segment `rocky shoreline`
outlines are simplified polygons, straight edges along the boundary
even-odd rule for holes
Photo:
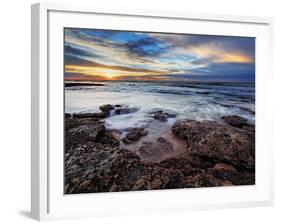
[[[150,142],[144,142],[134,150],[127,150],[126,146],[139,141],[150,133],[143,127],[134,127],[123,130],[108,130],[105,125],[105,118],[122,114],[134,113],[140,109],[126,105],[114,105],[108,104],[100,106],[100,112],[83,114],[65,114],[65,194],[146,190],[202,187],[244,185],[250,185],[255,184],[255,126],[248,123],[246,119],[235,115],[222,116],[219,122],[211,121],[198,121],[187,119],[178,119],[172,126],[171,130],[174,135],[186,142],[186,150],[178,156],[167,157],[160,156],[172,154],[176,149],[172,143],[164,137],[160,137]],[[155,110],[148,115],[158,122],[167,122],[168,119],[178,117],[173,111]]]

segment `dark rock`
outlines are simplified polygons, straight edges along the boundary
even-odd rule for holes
[[[187,186],[192,187],[200,187],[205,186],[203,187],[221,186],[228,186],[233,185],[232,182],[225,180],[220,179],[207,172],[202,172],[202,173],[196,176],[189,176],[186,178],[186,182]]]
[[[73,114],[72,117],[75,118],[95,118],[102,119],[107,117],[109,115],[103,112],[98,112],[96,113],[83,113]]]
[[[65,118],[65,150],[66,154],[71,147],[75,147],[80,144],[90,142],[97,141],[98,137],[105,131],[104,121],[102,121],[96,118]]]
[[[88,124],[82,124],[69,130],[70,135],[73,135],[80,136],[84,139],[86,139],[92,141],[93,141],[97,140],[98,136],[100,133],[105,131],[105,127],[103,122],[92,122]]]
[[[115,109],[113,108],[115,107],[110,104],[106,104],[99,107],[99,109],[103,112],[107,114],[109,114],[111,110]]]
[[[191,163],[184,158],[170,158],[165,160],[164,160],[159,163],[160,166],[164,168],[171,169],[189,170],[193,167],[192,166]]]
[[[66,158],[65,167],[65,190],[66,194],[81,193],[106,192],[119,191],[145,190],[162,189],[170,189],[192,187],[204,187],[252,184],[254,183],[254,176],[250,173],[242,173],[236,172],[231,169],[223,169],[219,167],[204,170],[192,167],[185,159],[177,158],[171,159],[164,161],[159,164],[145,163],[141,162],[137,155],[124,149],[96,143],[92,143],[86,145],[73,148]]]
[[[119,146],[120,144],[120,134],[116,131],[106,131],[101,135],[99,135],[98,143],[99,142],[103,144],[107,144],[113,146]]]
[[[129,144],[137,141],[142,137],[147,135],[149,133],[143,128],[130,128],[125,131],[129,131],[128,132],[122,140],[124,143]]]
[[[134,113],[138,111],[140,109],[136,107],[131,107],[124,105],[117,105],[120,106],[115,109],[115,113],[116,115],[127,114]]]
[[[165,156],[174,150],[172,144],[163,138],[158,138],[156,142],[151,142],[143,143],[136,153],[132,152],[120,147],[120,133],[116,130],[106,130],[103,121],[92,117],[86,118],[76,118],[67,117],[65,120],[65,158],[64,168],[65,178],[65,193],[68,194],[143,190],[166,189],[197,187],[227,186],[232,185],[249,185],[255,183],[255,173],[251,161],[250,154],[254,159],[254,154],[249,153],[251,146],[248,139],[253,140],[253,132],[249,130],[240,129],[227,125],[218,124],[217,122],[200,122],[187,120],[181,121],[174,125],[173,131],[188,141],[189,145],[186,153],[176,158],[171,158],[165,159]],[[149,158],[153,157],[162,159],[158,162],[149,162]],[[136,139],[139,134],[132,134],[132,138]]]
[[[166,122],[168,120],[167,116],[162,112],[164,111],[158,111],[154,113],[152,117],[156,120],[158,120],[162,122]]]
[[[173,118],[177,116],[176,113],[170,111],[156,110],[157,111],[150,112],[151,116],[156,120],[158,120],[162,122],[166,122],[168,119],[169,118]]]
[[[156,142],[144,142],[140,147],[138,150],[138,152],[141,158],[145,159],[160,158],[162,157],[160,156],[165,156],[166,154],[171,152],[173,151],[173,147],[172,143],[161,137],[159,137]]]
[[[185,119],[181,119],[183,120],[179,120],[173,125],[172,130],[176,135],[187,140],[188,144],[188,153],[217,162],[226,162],[232,164],[236,166],[245,168],[250,169],[254,169],[255,165],[255,136],[253,132],[246,130],[238,129],[231,126],[220,124],[216,122],[210,121],[202,121],[202,122]]]
[[[241,128],[248,125],[247,121],[248,120],[244,118],[236,115],[224,115],[226,116],[222,116],[221,119],[222,119],[228,124],[234,127]]]
[[[195,167],[201,169],[206,169],[215,165],[215,162],[206,157],[202,157],[197,155],[191,154],[187,152],[183,157],[185,162],[191,164],[192,167]]]
[[[210,174],[216,178],[222,180],[228,181],[229,185],[250,185],[255,184],[255,176],[254,172],[251,172],[247,170],[239,170],[239,171],[233,166],[229,164],[222,163],[218,163],[220,164],[217,164],[212,168],[207,169],[206,172]],[[223,186],[225,185],[223,184],[222,184]]]
[[[65,118],[72,118],[73,117],[72,114],[68,113],[65,113]]]

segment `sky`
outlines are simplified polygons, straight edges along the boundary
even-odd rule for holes
[[[97,81],[101,80],[152,81],[221,81],[254,82],[255,78],[255,38],[248,37],[219,36],[184,34],[159,33],[103,30],[70,28],[65,28],[64,54],[65,68],[65,80],[78,80]]]

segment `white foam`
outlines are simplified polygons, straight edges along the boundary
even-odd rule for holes
[[[115,129],[124,129],[130,127],[139,127],[148,125],[152,122],[152,118],[148,115],[150,111],[156,108],[160,108],[176,112],[178,115],[176,119],[182,118],[187,118],[197,120],[218,120],[220,116],[229,114],[230,115],[236,114],[246,118],[253,123],[255,119],[254,115],[238,108],[242,107],[250,109],[254,111],[254,102],[234,101],[225,97],[217,99],[217,93],[207,95],[199,94],[193,94],[192,91],[198,91],[198,89],[169,86],[163,86],[154,84],[152,85],[141,83],[137,83],[133,86],[123,83],[106,83],[107,86],[98,86],[81,88],[66,88],[65,95],[65,113],[74,113],[99,112],[99,106],[105,104],[123,104],[140,108],[140,110],[134,113],[130,114],[112,116],[106,119],[106,124],[108,128]],[[226,107],[217,103],[232,105],[234,107]],[[159,89],[165,92],[163,93],[159,93]],[[175,119],[170,119],[169,122],[173,122]],[[186,95],[180,94],[187,91]]]

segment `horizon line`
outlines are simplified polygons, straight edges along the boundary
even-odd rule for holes
[[[242,81],[236,80],[110,80],[106,79],[102,80],[75,80],[77,79],[73,80],[64,79],[64,83],[69,82],[94,82],[92,83],[97,82],[201,82],[218,83],[255,83],[255,79],[254,81],[246,81],[240,80]]]

